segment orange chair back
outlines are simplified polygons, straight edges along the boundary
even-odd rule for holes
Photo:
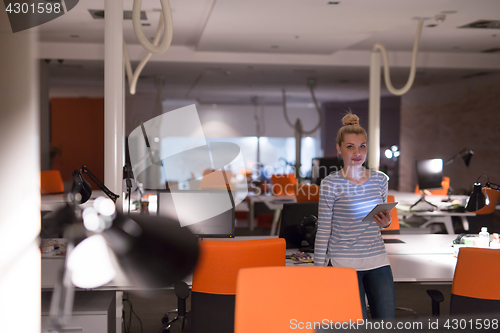
[[[483,193],[487,194],[490,203],[474,213],[481,215],[491,214],[494,213],[499,198],[500,192],[490,188],[483,188]]]
[[[294,185],[297,185],[297,180],[294,174],[289,174],[285,175],[272,175],[271,179],[272,185],[272,195],[295,195],[295,190]]]
[[[232,175],[232,172],[229,170],[221,171],[223,170],[217,170],[213,171],[207,170],[203,170],[203,178],[201,179],[199,189],[202,190],[223,190],[230,189],[233,187],[230,183]]]
[[[313,327],[304,327],[306,323],[321,322],[326,319],[335,322],[347,322],[362,319],[362,312],[356,271],[352,268],[332,267],[264,267],[242,269],[238,276],[235,311],[235,333],[271,332],[276,333],[289,332],[295,330],[302,332],[316,332]]]
[[[385,231],[399,231],[400,229],[399,219],[398,216],[396,207],[395,207],[390,211],[391,217],[391,224],[388,228],[382,229],[383,233]],[[387,202],[395,202],[395,200],[394,196],[390,195],[388,195],[387,198]]]
[[[270,239],[248,240],[242,241],[200,241],[200,256],[194,271],[192,289],[195,292],[209,293],[216,294],[234,295],[236,291],[236,280],[238,272],[241,268],[268,266],[284,266],[286,261],[286,243],[284,239],[278,238]]]
[[[45,171],[41,171],[41,194],[58,193],[64,193],[64,186],[62,178],[59,170],[47,170]]]
[[[460,248],[455,269],[452,287],[452,294],[461,296],[484,299],[495,300],[500,300],[500,288],[498,288],[498,284],[500,276],[500,250],[496,249],[464,247]]]
[[[319,196],[320,186],[314,184],[310,185],[304,184],[306,185],[304,185],[299,184],[295,186],[295,193],[297,202],[319,202]]]
[[[448,177],[443,177],[442,180],[441,185],[442,189],[430,190],[430,194],[437,195],[448,195],[448,191],[450,184],[450,178]],[[415,191],[415,193],[420,193],[419,187],[417,184]]]

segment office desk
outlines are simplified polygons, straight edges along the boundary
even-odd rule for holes
[[[271,231],[271,235],[273,236],[276,234],[277,226],[280,214],[284,203],[295,202],[296,200],[294,195],[273,196],[261,195],[256,196],[247,196],[248,200],[249,212],[248,218],[249,226],[250,230],[254,230],[255,226],[255,222],[254,217],[255,211],[254,206],[256,202],[263,202],[269,209],[274,211],[273,220]]]
[[[475,216],[475,213],[465,212],[452,212],[440,210],[441,209],[445,209],[449,204],[449,202],[444,202],[441,200],[447,200],[449,196],[437,195],[429,195],[425,197],[427,201],[437,206],[437,209],[426,203],[420,203],[411,211],[407,209],[421,198],[420,194],[394,191],[390,190],[387,195],[393,195],[398,203],[397,207],[398,211],[398,215],[403,216],[403,219],[407,217],[417,216],[428,220],[419,227],[424,228],[433,223],[443,223],[448,234],[455,234],[451,217],[456,216],[461,218],[465,230],[468,225],[467,216]],[[458,200],[463,207],[466,203],[468,196],[460,195],[453,195],[449,198],[452,200]],[[436,210],[429,211],[434,208]]]
[[[384,235],[383,239],[400,239],[406,243],[386,243],[385,246],[392,269],[395,282],[445,282],[452,283],[454,271],[456,264],[456,259],[454,255],[453,241],[456,235],[422,234],[424,235]]]
[[[422,217],[428,220],[419,227],[424,228],[433,223],[444,223],[446,230],[448,234],[455,234],[452,221],[452,217],[455,216],[460,217],[462,221],[462,225],[464,225],[464,230],[469,228],[465,228],[468,224],[467,220],[467,216],[476,216],[476,213],[464,212],[463,213],[457,212],[438,211],[416,212],[398,211],[398,214],[405,216],[413,216]]]
[[[423,234],[419,235],[383,235],[383,239],[399,239],[406,243],[386,243],[385,246],[391,266],[394,278],[394,282],[417,282],[421,283],[432,282],[437,282],[452,283],[454,271],[456,264],[456,260],[452,245],[455,235]],[[312,266],[312,264],[299,264],[291,260],[287,260],[287,266],[301,265],[306,266]],[[287,249],[287,256],[299,251],[296,249]]]
[[[41,211],[48,211],[53,212],[62,207],[68,202],[66,196],[68,194],[45,194],[41,196]],[[91,198],[83,204],[77,206],[83,209],[92,206],[94,199],[101,196],[108,198],[102,191],[98,190],[93,190]],[[48,214],[46,217],[50,217]]]
[[[383,235],[387,239],[400,239],[406,243],[385,243],[395,282],[406,283],[426,283],[430,282],[437,283],[452,283],[456,260],[453,254],[452,243],[456,236],[452,235],[426,234],[428,235]],[[57,274],[64,264],[64,257],[53,257],[47,256],[42,259],[42,289],[47,290],[53,289]],[[121,299],[123,291],[134,290],[133,286],[126,284],[122,281],[115,280],[103,286],[88,292],[114,291],[116,296],[116,319],[118,324],[121,319]],[[229,239],[214,239],[218,240],[229,240],[233,241],[277,237],[269,236],[249,236]],[[184,280],[189,285],[193,284],[191,275]],[[296,266],[295,262],[287,259],[287,266]],[[295,249],[288,249],[287,254],[299,252]],[[300,264],[306,267],[313,264]],[[117,333],[120,333],[119,329],[117,324]]]
[[[96,293],[79,291],[75,293],[73,307],[71,315],[67,320],[68,321],[61,332],[83,332],[102,333],[121,332],[121,326],[116,328],[117,308],[115,303],[116,299],[113,292],[102,292]],[[50,309],[52,294],[50,291],[43,291],[41,299],[41,321],[42,333],[51,332]]]

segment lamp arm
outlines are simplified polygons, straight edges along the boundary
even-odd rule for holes
[[[453,163],[454,160],[459,157],[467,151],[467,149],[462,149],[462,150],[447,161],[444,165],[448,165],[452,163]]]
[[[82,166],[81,171],[83,173],[87,174],[99,187],[103,192],[115,202],[119,197],[120,196],[114,193],[110,190],[93,174],[90,171],[86,166]]]
[[[486,186],[498,191],[500,191],[500,185],[498,184],[492,183],[488,181],[486,184]]]

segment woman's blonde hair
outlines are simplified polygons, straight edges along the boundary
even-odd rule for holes
[[[364,128],[359,125],[359,117],[353,113],[349,110],[349,113],[342,118],[343,126],[339,129],[337,137],[337,143],[340,147],[344,140],[344,135],[349,134],[360,134],[364,135],[365,139],[367,139],[367,134]]]

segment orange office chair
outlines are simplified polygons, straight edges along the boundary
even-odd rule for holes
[[[448,195],[448,191],[450,186],[450,178],[448,177],[443,177],[441,183],[442,189],[430,190],[430,194],[437,195]],[[416,194],[420,193],[419,187],[417,184],[415,191]]]
[[[294,174],[289,174],[285,175],[272,175],[271,179],[272,187],[272,195],[295,195],[295,190],[294,185],[297,185],[297,180]]]
[[[235,333],[271,332],[276,333],[289,332],[295,330],[302,332],[315,332],[313,328],[306,328],[298,325],[308,323],[321,322],[326,319],[335,322],[344,322],[355,321],[363,318],[359,294],[358,280],[356,271],[352,268],[330,267],[263,267],[261,268],[250,268],[239,270],[236,292],[235,327]]]
[[[193,275],[191,306],[191,332],[196,333],[200,332],[207,333],[213,332],[217,333],[234,332],[234,312],[237,272],[242,268],[268,266],[284,266],[286,259],[286,244],[284,239],[274,238],[268,239],[237,241],[200,241],[200,257]]]
[[[298,184],[294,187],[295,189],[295,193],[297,202],[319,202],[319,195],[320,187],[321,186],[312,184],[313,185],[303,184],[305,185]]]
[[[48,170],[44,171],[41,171],[41,194],[62,193],[64,192],[64,186],[62,178],[59,170]]]
[[[207,170],[203,170],[203,177],[201,180],[199,188],[201,190],[219,190],[234,189],[234,186],[230,184],[232,173],[230,170],[217,170],[213,171]]]
[[[500,191],[495,190],[490,188],[483,188],[483,192],[488,196],[489,203],[485,206],[479,210],[475,212],[477,216],[470,216],[466,218],[469,224],[469,228],[468,232],[474,234],[478,234],[483,226],[488,227],[489,233],[496,232],[500,232],[500,230],[494,228],[498,228],[494,222],[494,214],[498,200],[500,195]]]
[[[395,207],[390,211],[391,215],[391,225],[387,228],[381,230],[382,235],[383,234],[400,234],[400,227],[399,220],[396,207]],[[387,202],[395,202],[395,200],[394,196],[388,194],[387,198]]]
[[[490,214],[494,213],[500,195],[500,191],[495,190],[490,188],[483,188],[482,190],[488,197],[489,203],[485,206],[479,210],[475,212],[478,215],[483,215]]]
[[[466,247],[459,250],[452,286],[450,304],[450,315],[496,314],[500,313],[500,290],[498,287],[498,283],[500,275],[500,250],[496,249]],[[433,315],[439,315],[439,303],[444,300],[443,294],[436,290],[428,290],[427,292],[431,297],[433,305]]]

